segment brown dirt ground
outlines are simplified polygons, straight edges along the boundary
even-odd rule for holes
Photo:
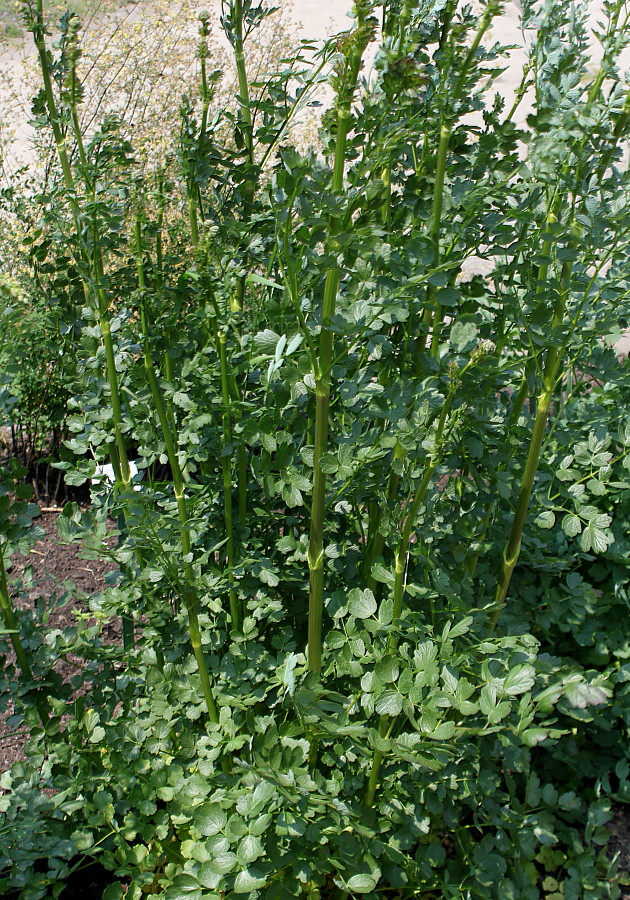
[[[88,560],[80,558],[80,548],[76,545],[63,545],[58,537],[55,523],[59,513],[55,510],[42,513],[34,522],[47,532],[43,539],[35,543],[28,557],[16,555],[12,558],[10,576],[21,578],[28,565],[33,569],[33,588],[27,591],[26,595],[15,600],[17,606],[34,606],[38,597],[49,596],[54,592],[59,595],[70,582],[76,589],[72,593],[89,595],[104,588],[104,575],[113,569],[112,561],[107,560]],[[22,757],[25,736],[19,733],[14,734],[7,727],[6,723],[11,711],[0,717],[0,773],[10,768],[13,762]],[[51,628],[63,628],[76,623],[73,606],[67,605],[52,612],[49,622]],[[113,641],[120,640],[120,626],[117,621],[113,621],[105,627],[105,637]],[[63,674],[69,677],[77,672],[70,659],[67,664],[63,664]],[[77,605],[83,606],[80,600]]]
[[[614,818],[610,826],[611,834],[611,839],[608,845],[608,854],[612,857],[619,853],[619,867],[625,877],[623,879],[626,883],[622,889],[621,900],[630,900],[630,808],[626,806],[618,806],[615,810]]]

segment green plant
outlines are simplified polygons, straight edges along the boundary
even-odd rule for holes
[[[201,15],[199,92],[182,103],[181,151],[154,172],[142,168],[120,124],[111,117],[87,140],[80,123],[79,22],[67,15],[55,56],[48,48],[41,2],[24,4],[38,46],[45,88],[37,107],[41,127],[53,129],[60,162],[46,192],[46,217],[35,243],[63,288],[81,335],[68,446],[76,460],[61,462],[69,483],[84,484],[109,459],[116,483],[93,486],[91,510],[65,506],[59,535],[118,562],[119,572],[89,606],[97,625],[57,634],[14,612],[9,630],[37,636],[22,679],[31,693],[15,692],[16,716],[32,725],[28,759],[2,778],[5,828],[0,837],[0,888],[34,898],[57,892],[79,857],[97,858],[113,876],[104,898],[257,896],[542,897],[618,897],[615,867],[602,853],[612,797],[627,798],[627,741],[601,739],[628,720],[623,641],[592,654],[580,651],[594,589],[584,585],[563,630],[562,581],[575,593],[585,554],[598,553],[608,601],[625,606],[627,428],[612,428],[611,411],[622,405],[628,374],[599,341],[628,322],[628,193],[621,146],[627,135],[626,95],[615,61],[629,38],[622,2],[607,3],[603,62],[589,83],[585,14],[554,1],[525,5],[523,22],[537,34],[515,106],[488,97],[505,51],[485,43],[500,6],[490,1],[479,14],[453,0],[420,3],[356,1],[354,27],[310,56],[300,53],[253,85],[247,71],[252,37],[272,12],[250,0],[224,2],[223,23],[237,61],[237,101],[219,121],[208,113],[221,79],[208,71],[208,18]],[[325,77],[336,98],[323,117],[319,148],[300,153],[286,137],[297,112],[313,102]],[[122,647],[102,643],[98,624],[115,615],[133,624],[135,638]],[[585,757],[597,742],[612,756],[580,777],[566,766],[575,748]],[[60,686],[49,673],[69,653],[84,660],[84,675]],[[513,113],[531,81],[536,101],[528,133],[515,127]],[[462,265],[475,256],[492,260],[491,274],[462,279]],[[541,560],[541,527],[554,532],[553,550]],[[47,703],[44,722],[34,716],[31,692]],[[111,514],[118,516],[117,547],[106,536]],[[7,530],[3,559],[20,549]],[[364,77],[368,47],[375,52],[373,73]],[[37,785],[55,789],[36,805]],[[591,382],[605,371],[609,393]],[[131,479],[130,458],[146,477]]]
[[[58,456],[64,435],[69,395],[68,383],[72,373],[72,366],[68,357],[69,347],[60,334],[62,318],[46,298],[35,289],[30,293],[24,290],[16,280],[4,277],[0,282],[0,338],[1,344],[0,363],[8,379],[8,388],[13,399],[10,417],[11,441],[8,451],[12,456],[21,459],[43,488],[44,480],[38,478],[37,465],[48,456]]]

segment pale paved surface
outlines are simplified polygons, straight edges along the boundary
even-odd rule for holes
[[[16,129],[16,143],[6,154],[12,168],[20,161],[29,159],[28,144],[31,134],[28,125],[32,78],[24,78],[24,66],[32,69],[33,51],[30,41],[0,47],[0,122],[6,127]],[[351,0],[294,0],[290,3],[280,1],[277,5],[282,7],[282,13],[300,24],[300,33],[302,37],[319,41],[351,24],[348,13],[352,5]],[[508,69],[496,80],[496,86],[509,102],[519,82],[526,53],[521,48],[533,36],[521,34],[519,23],[519,9],[514,0],[506,0],[503,16],[495,21],[491,37],[507,45],[519,45],[510,52]],[[116,18],[138,17],[140,9],[143,19],[150,20],[152,7],[156,6],[154,0],[143,0],[122,9]],[[595,25],[601,10],[601,0],[591,0],[591,21]],[[531,108],[526,99],[521,105],[517,117],[522,123]],[[211,0],[207,7],[218,16],[221,6],[220,0]],[[175,0],[169,4],[171,14],[176,18],[182,0]],[[594,40],[593,64],[595,68],[599,57],[598,45]],[[630,48],[624,52],[623,63],[630,68]],[[216,34],[219,43],[223,42],[222,35]]]
[[[30,147],[32,132],[27,123],[30,115],[30,99],[37,76],[35,70],[31,40],[0,48],[0,121],[5,136],[11,136],[12,140],[5,152],[6,171],[14,171],[21,166],[32,163],[34,158]],[[347,14],[352,5],[351,0],[295,0],[290,4],[279,1],[284,16],[300,24],[295,32],[305,38],[320,41],[351,24]],[[503,16],[495,21],[491,37],[506,45],[518,45],[510,52],[508,69],[495,81],[495,86],[510,104],[521,78],[522,67],[527,55],[523,48],[533,36],[521,34],[519,23],[519,10],[514,0],[506,0]],[[140,19],[145,23],[144,27],[150,32],[152,11],[160,7],[155,0],[144,0],[123,9],[115,17],[125,27],[129,21]],[[177,14],[186,0],[173,0],[168,5],[168,15],[180,29],[188,28],[188,39],[193,57],[196,25],[179,22]],[[591,0],[591,22],[595,25],[601,10],[601,0]],[[523,123],[532,106],[526,97],[519,109],[517,118]],[[219,0],[209,0],[208,7],[217,17],[221,5]],[[618,346],[626,353],[630,351],[630,334]],[[630,49],[627,49],[622,60],[623,66],[630,69]],[[597,66],[600,53],[594,40],[593,69]],[[219,45],[226,43],[216,27],[215,38]],[[165,82],[171,72],[165,65]],[[180,99],[173,96],[172,101],[177,104]]]

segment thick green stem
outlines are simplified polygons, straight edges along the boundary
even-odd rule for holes
[[[533,62],[530,61],[524,66],[520,83],[515,92],[513,104],[504,120],[504,124],[511,122],[516,112],[527,92],[528,87],[530,86],[529,79],[530,73],[533,67]]]
[[[97,310],[106,359],[106,374],[109,386],[116,445],[119,465],[119,474],[116,470],[115,454],[110,453],[110,458],[116,474],[117,481],[122,483],[124,490],[129,490],[131,483],[131,477],[126,443],[123,431],[124,425],[119,383],[115,360],[115,349],[110,326],[108,300],[103,285],[105,277],[104,265],[98,237],[95,236],[94,248],[93,268],[96,280]]]
[[[491,522],[494,509],[494,500],[486,505],[486,512],[483,520],[481,529],[476,539],[476,543],[478,548],[474,554],[467,561],[466,567],[470,577],[474,578],[483,547],[484,542]]]
[[[430,234],[434,255],[434,265],[440,265],[440,238],[447,156],[452,133],[453,125],[443,119],[441,125],[437,160]],[[480,20],[479,25],[453,88],[451,102],[455,108],[461,97],[469,72],[482,39],[489,27],[498,7],[497,2],[490,2]],[[433,309],[436,289],[430,285],[427,291],[427,303],[422,320],[427,327],[432,319],[432,331],[430,350],[432,356],[436,357],[438,353],[441,329],[444,312],[440,303]],[[447,7],[439,49],[444,50],[450,28],[453,11],[451,3]],[[420,338],[416,343],[416,370],[419,369],[420,352],[423,348],[424,339]]]
[[[371,531],[371,543],[368,549],[364,566],[364,571],[367,578],[367,587],[377,596],[382,588],[381,584],[375,580],[371,573],[374,562],[384,555],[385,543],[385,537],[379,528],[382,521],[382,510],[377,506]],[[387,500],[388,506],[393,504],[398,494],[400,476],[396,471],[396,463],[404,458],[404,451],[402,445],[397,441],[392,458],[392,468],[388,482]]]
[[[452,130],[449,126],[443,124],[441,128],[437,162],[432,214],[431,239],[434,252],[434,267],[440,266],[440,237],[444,190],[444,184],[448,151]],[[442,306],[438,303],[433,314],[433,323],[431,345],[431,354],[433,358],[437,356],[443,312]],[[429,315],[433,304],[435,293],[435,288],[430,284],[427,293],[427,308]]]
[[[109,320],[99,315],[101,331],[106,357],[106,373],[110,391],[110,398],[112,405],[112,413],[117,459],[115,454],[109,454],[117,482],[122,484],[125,490],[129,489],[131,482],[131,477],[125,440],[123,432],[123,420],[115,361],[115,353]]]
[[[521,415],[528,392],[528,375],[527,371],[523,375],[521,384],[516,394],[508,420],[508,431],[517,424]]]
[[[406,566],[406,559],[409,543],[419,508],[424,499],[438,464],[438,459],[432,459],[425,471],[408,512],[405,524],[395,555],[395,571],[393,596],[394,602],[393,616],[395,620],[401,616],[404,594],[404,581]]]
[[[237,597],[233,582],[233,572],[235,564],[235,542],[233,522],[232,483],[232,458],[226,453],[225,446],[231,446],[232,440],[231,403],[229,385],[229,376],[227,363],[226,340],[226,335],[223,330],[219,336],[219,347],[223,409],[223,435],[224,447],[222,456],[224,514],[227,542],[227,565],[229,586],[229,601],[233,627],[239,629],[241,616]]]
[[[439,46],[440,51],[444,51],[450,30],[455,7],[457,0],[447,0],[442,23],[442,27],[440,35]]]
[[[201,90],[202,112],[200,131],[200,139],[203,147],[205,144],[208,121],[208,116],[212,94],[207,74],[207,62],[209,55],[209,51],[207,39],[210,31],[210,20],[204,13],[201,16],[201,30],[200,28],[201,41],[199,53],[201,72]]]
[[[157,198],[158,212],[155,244],[156,262],[156,282],[158,291],[163,302],[165,298],[164,260],[163,253],[163,232],[166,201],[164,182],[164,172],[160,171],[158,177],[158,194]],[[167,382],[173,384],[173,372],[172,359],[167,348],[163,353],[164,376]],[[166,401],[167,412],[172,431],[176,430],[176,420],[172,402],[167,397]]]
[[[146,308],[146,298],[143,296],[141,304],[141,323],[143,338],[143,354],[145,373],[165,444],[167,456],[173,477],[173,482],[178,511],[182,549],[184,560],[191,553],[190,538],[184,490],[184,479],[167,410],[155,372],[150,345],[148,320]],[[146,290],[142,245],[142,219],[138,216],[135,228],[137,260],[138,282],[141,293]]]
[[[498,12],[501,5],[500,0],[489,0],[486,8],[479,21],[479,25],[460,71],[453,90],[453,96],[455,100],[460,99],[467,78],[478,49],[484,36],[491,24],[494,17]]]
[[[364,802],[367,807],[373,806],[376,794],[378,788],[380,771],[384,757],[383,751],[375,751],[368,781]],[[387,716],[381,716],[379,720],[379,734],[381,738],[385,738],[388,730],[388,722],[389,720]]]
[[[241,439],[238,448],[238,470],[237,474],[238,490],[239,523],[241,528],[246,527],[247,509],[247,474],[248,470],[247,459],[247,448]]]
[[[315,427],[313,494],[311,510],[311,522],[308,561],[310,581],[308,632],[308,664],[311,671],[319,672],[321,668],[324,570],[323,534],[325,511],[325,493],[326,477],[321,466],[321,458],[328,445],[328,421],[330,390],[330,384],[317,380],[316,385],[316,404]],[[324,357],[320,356],[320,364],[324,363]]]
[[[34,682],[32,671],[19,633],[19,626],[9,594],[4,557],[3,546],[0,542],[0,609],[13,647],[20,670],[29,681]],[[48,719],[48,714],[42,701],[36,702],[36,708],[42,725],[46,726]]]
[[[321,668],[324,567],[323,537],[324,529],[326,476],[321,465],[321,460],[328,447],[329,416],[333,343],[332,319],[334,315],[341,274],[338,266],[331,266],[327,271],[324,288],[318,366],[315,373],[316,389],[316,405],[313,468],[313,482],[308,562],[310,577],[308,634],[308,666],[311,671],[319,672]],[[333,194],[342,191],[347,137],[349,131],[351,99],[339,106],[337,117],[337,135],[332,184]],[[329,225],[328,250],[333,250],[336,236],[340,228],[339,219],[332,218]]]
[[[238,120],[243,139],[247,164],[251,168],[254,164],[254,139],[250,92],[245,56],[244,19],[243,0],[233,0],[232,7],[233,32],[230,38],[233,48],[237,73],[238,89]],[[247,516],[247,449],[243,440],[238,443],[237,454],[238,458],[237,467],[238,502],[239,522],[241,528],[245,528]],[[242,221],[244,225],[250,221],[257,183],[253,176],[246,179],[242,185],[243,207]],[[232,313],[240,313],[245,305],[246,273],[238,277],[235,289],[230,298],[230,309]],[[205,59],[202,53],[202,85],[203,123],[207,123],[207,106],[209,102],[210,94],[205,67]],[[223,460],[224,495],[228,474],[231,486],[231,461]],[[239,390],[234,376],[230,373],[229,382],[231,393],[238,400]],[[224,504],[227,528],[228,516],[232,530],[231,487],[229,509],[226,498]],[[238,604],[232,590],[230,590],[230,607],[236,612]],[[227,370],[227,356],[221,366]],[[226,464],[230,465],[230,472],[226,473]],[[238,618],[233,625],[238,627]],[[234,562],[235,551],[231,554]],[[240,418],[238,411],[234,416]],[[231,419],[231,408],[228,413]],[[227,350],[224,344],[223,351]]]
[[[501,610],[504,605],[511,579],[520,555],[521,541],[535,479],[538,469],[543,441],[553,394],[562,359],[556,346],[551,346],[547,351],[541,391],[537,399],[537,407],[535,421],[510,534],[504,552],[493,603],[494,609],[491,619],[492,631],[496,626]],[[551,332],[554,336],[562,324],[565,314],[568,288],[563,289],[561,284],[556,301],[551,326]],[[562,269],[561,281],[566,283],[572,270],[572,264],[567,262]],[[548,221],[556,221],[556,209],[548,217]],[[547,265],[543,265],[544,273],[546,278]],[[543,253],[549,244],[545,243]],[[540,283],[539,291],[544,287]]]
[[[180,527],[180,538],[184,569],[185,590],[184,597],[188,618],[190,641],[197,664],[204,696],[210,720],[216,724],[219,720],[218,712],[201,643],[192,561],[193,554],[190,536],[190,528],[187,511],[184,480],[174,439],[163,398],[155,372],[151,352],[145,299],[143,296],[141,308],[141,322],[143,337],[143,352],[145,371],[153,403],[160,425],[173,478],[173,485]],[[138,215],[135,228],[138,282],[141,293],[146,290],[142,241],[142,220]]]
[[[472,359],[453,380],[443,405],[436,430],[433,454],[429,458],[428,463],[409,507],[395,554],[395,563],[393,597],[394,602],[392,618],[394,622],[401,617],[403,602],[407,552],[419,509],[425,498],[433,477],[442,457],[444,444],[446,423],[458,385],[462,377],[472,364]],[[380,771],[384,756],[382,752],[377,750],[374,754],[364,802],[368,807],[373,804],[378,786]],[[388,733],[390,716],[381,716],[379,722],[379,734],[383,737]],[[389,642],[390,652],[396,652],[398,645],[397,637],[392,633]]]
[[[442,457],[446,421],[460,380],[471,364],[470,361],[452,382],[444,402],[436,430],[433,454],[430,457],[407,514],[405,522],[396,551],[395,558],[394,603],[393,617],[395,621],[401,615],[404,592],[404,585],[405,563],[410,539],[413,533],[418,512],[426,496],[429,486]]]
[[[245,61],[243,29],[243,0],[234,0],[234,53],[237,71],[238,85],[239,115],[248,161],[251,166],[254,162],[253,127],[250,99],[249,85]]]
[[[533,365],[534,361],[531,357],[527,362],[520,386],[516,394],[507,423],[507,430],[511,431],[518,422],[528,395],[529,378],[533,373]],[[474,555],[468,560],[467,568],[470,578],[474,577],[482,550],[482,546],[491,523],[496,501],[492,500],[487,506],[480,534],[477,540],[478,548]],[[544,294],[548,275],[549,263],[545,261],[539,264],[536,275],[536,295],[541,301]],[[557,221],[558,202],[557,201],[547,215],[546,222],[547,228]],[[551,245],[550,241],[543,241],[541,256],[546,260],[550,257]],[[497,471],[503,471],[504,465]]]
[[[210,721],[215,724],[219,724],[219,712],[215,699],[202,646],[196,600],[190,595],[186,600],[190,639],[198,669],[205,701]]]
[[[318,364],[314,373],[316,388],[316,404],[313,465],[313,483],[308,561],[310,581],[309,596],[308,644],[307,654],[309,670],[321,672],[324,577],[324,553],[323,549],[326,477],[321,464],[322,457],[328,448],[328,440],[333,342],[332,320],[335,312],[341,273],[338,266],[331,266],[326,273],[322,306]],[[337,195],[343,190],[347,140],[351,119],[351,109],[363,55],[371,34],[364,12],[357,3],[358,23],[355,39],[346,62],[345,82],[338,95],[335,150],[332,181],[332,192]],[[331,255],[338,253],[336,237],[342,227],[339,218],[331,216],[326,247],[327,253]]]
[[[554,375],[550,385],[546,385],[539,397],[536,418],[524,472],[522,478],[520,492],[509,538],[503,554],[503,560],[494,599],[495,610],[491,618],[492,628],[496,627],[500,611],[503,606],[513,572],[520,556],[521,540],[535,478],[538,469],[539,459],[553,392]]]
[[[135,646],[135,630],[133,618],[126,614],[121,614],[120,618],[121,622],[123,649],[130,652]],[[119,532],[118,541],[119,548],[124,544],[126,536],[126,522],[124,514],[120,514],[117,518],[117,524]]]
[[[493,498],[486,506],[486,510],[481,528],[475,541],[477,548],[475,552],[468,560],[466,566],[469,576],[473,579],[483,549],[483,545],[492,520],[496,502]],[[528,392],[528,374],[526,370],[523,376],[520,387],[516,393],[507,423],[507,431],[511,432],[514,426],[518,423]],[[499,472],[504,471],[506,464],[501,464],[496,471]]]
[[[69,50],[71,57],[70,63],[71,67],[70,76],[70,101],[72,121],[80,162],[83,168],[84,176],[87,183],[88,175],[88,162],[81,131],[78,113],[78,82],[76,66],[79,55],[79,50],[77,40],[75,34],[75,44]]]
[[[238,86],[238,99],[239,105],[238,118],[243,138],[248,166],[253,167],[254,163],[254,148],[253,125],[249,85],[244,51],[243,18],[243,0],[234,0],[234,54],[237,72]],[[243,205],[243,219],[246,223],[250,219],[256,188],[256,181],[250,177],[242,185]],[[245,298],[246,276],[242,275],[238,280],[235,293],[232,298],[232,311],[237,312],[243,309]]]
[[[52,129],[66,187],[69,193],[69,199],[77,218],[79,213],[73,176],[66,145],[66,139],[63,133],[55,99],[50,71],[48,53],[45,41],[45,31],[43,11],[43,0],[38,0],[35,20],[32,29],[34,41],[39,57],[49,121]]]
[[[506,598],[512,575],[519,559],[522,535],[539,462],[551,402],[562,359],[556,347],[552,345],[547,353],[541,392],[539,396],[535,422],[517,504],[508,541],[504,550],[502,567],[498,579],[494,600],[494,611],[491,618],[491,628],[495,628]],[[630,119],[630,91],[626,96],[621,113],[613,131],[613,140],[610,148],[601,158],[598,177],[603,178],[619,141]],[[566,292],[561,289],[558,294],[551,329],[553,334],[560,327],[564,318],[566,306]],[[589,91],[585,106],[588,110],[599,93],[605,80],[606,70],[602,64]],[[562,193],[558,192],[547,221],[555,221],[563,199]],[[582,138],[576,169],[576,182],[580,179],[581,158],[586,138]],[[546,278],[548,266],[544,264],[539,271],[539,292],[543,290],[543,282]],[[565,263],[562,270],[562,281],[566,280],[571,274],[571,263]],[[550,255],[550,245],[546,242],[543,246],[543,255]],[[619,7],[610,27],[615,30],[619,12]],[[563,175],[568,174],[570,165],[568,161],[563,168]]]
[[[104,273],[97,236],[94,237],[95,256],[91,255],[84,244],[81,249],[82,260],[89,276],[83,279],[84,291],[88,299],[91,288],[90,281],[95,282],[95,301],[93,305],[97,312],[106,354],[106,373],[110,391],[114,423],[116,452],[110,452],[110,458],[117,482],[128,488],[131,482],[124,433],[117,372],[115,366],[115,355],[107,313],[108,303],[102,286]],[[77,234],[81,235],[83,230],[81,209],[68,153],[66,136],[63,131],[53,89],[48,51],[46,47],[43,8],[43,0],[38,0],[32,32],[39,58],[48,117],[52,130]],[[80,158],[87,179],[87,162],[78,117],[77,105],[76,72],[71,71],[71,119]],[[91,202],[95,200],[93,189],[86,183]],[[76,47],[70,49],[73,55],[72,66],[76,64]]]
[[[10,632],[10,639],[19,665],[22,672],[29,680],[33,679],[32,673],[25,650],[20,637],[18,624],[9,594],[4,559],[3,546],[0,542],[0,606],[6,627]]]
[[[164,179],[164,170],[160,170],[158,174],[157,204],[158,212],[155,244],[156,260],[156,276],[158,289],[162,295],[164,292],[164,271],[163,238],[164,218],[166,202]]]
[[[388,231],[391,225],[391,208],[392,186],[391,180],[392,174],[392,165],[390,160],[382,169],[381,178],[384,190],[384,194],[381,209],[381,218],[384,226]]]
[[[209,30],[209,21],[208,16],[202,13],[201,18],[199,56],[201,68],[201,95],[202,115],[199,136],[198,151],[204,156],[209,107],[212,95],[207,75],[207,61],[209,53],[207,41]],[[198,247],[200,241],[199,220],[200,215],[203,223],[203,212],[200,187],[197,181],[197,154],[191,159],[190,168],[187,172],[187,197],[188,217],[192,244],[194,248]]]
[[[191,243],[195,249],[200,243],[197,209],[197,202],[195,194],[193,192],[193,185],[189,184],[188,207],[189,221],[191,236]]]
[[[379,503],[371,503],[369,509],[370,525],[368,533],[369,540],[363,565],[363,572],[367,580],[367,585],[378,601],[383,586],[373,578],[371,572],[375,560],[382,556],[385,549],[385,536],[381,534],[380,527],[383,516]],[[392,165],[390,159],[381,171],[381,179],[385,190],[381,210],[381,221],[388,231],[391,225],[392,205]],[[398,486],[400,479],[392,467],[387,490],[387,498],[388,504],[394,500],[398,492]],[[398,440],[394,449],[392,462],[402,459],[404,452]],[[383,6],[383,17],[385,17],[385,6]]]

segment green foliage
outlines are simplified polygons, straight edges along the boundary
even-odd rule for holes
[[[0,283],[0,365],[7,378],[7,389],[12,399],[9,420],[13,425],[12,455],[21,457],[27,465],[41,459],[47,451],[58,452],[64,433],[72,365],[68,359],[69,345],[60,336],[62,319],[45,297],[35,292],[29,294],[14,281],[5,276]]]
[[[479,15],[452,0],[419,4],[356,2],[354,30],[328,43],[314,59],[300,54],[250,92],[246,79],[247,43],[268,11],[249,0],[224,3],[224,23],[239,69],[238,111],[210,121],[208,101],[218,77],[201,70],[200,97],[183,103],[180,154],[155,174],[143,171],[114,119],[86,137],[77,126],[76,22],[51,54],[40,4],[30,15],[45,82],[34,113],[55,135],[60,165],[42,191],[42,223],[32,242],[42,284],[51,284],[79,334],[67,446],[75,458],[59,463],[69,484],[92,482],[90,510],[68,503],[58,523],[60,537],[113,560],[117,568],[74,628],[48,629],[51,598],[31,616],[2,605],[17,664],[7,654],[2,696],[29,731],[28,756],[1,779],[0,892],[17,890],[23,899],[56,896],[78,857],[97,858],[113,875],[105,899],[328,896],[615,898],[619,895],[615,866],[604,856],[611,799],[628,800],[628,644],[617,623],[628,618],[628,369],[601,343],[628,324],[628,182],[620,161],[630,110],[615,60],[628,39],[619,4],[608,3],[602,68],[589,82],[585,14],[553,0],[524,8],[524,25],[538,29],[518,102],[531,79],[537,101],[526,133],[489,93],[506,50],[485,44],[498,5],[490,2]],[[288,123],[315,95],[325,74],[337,100],[323,120],[319,147],[303,154],[285,140]],[[6,563],[25,546],[7,487],[0,547]],[[362,77],[361,56],[376,39],[377,11],[382,25],[372,78]],[[108,642],[102,628],[114,615],[123,619],[124,646]],[[63,659],[81,660],[78,676],[63,684],[54,673]],[[489,260],[491,274],[463,277],[463,264],[474,257]],[[207,20],[202,16],[200,62],[206,61]]]

